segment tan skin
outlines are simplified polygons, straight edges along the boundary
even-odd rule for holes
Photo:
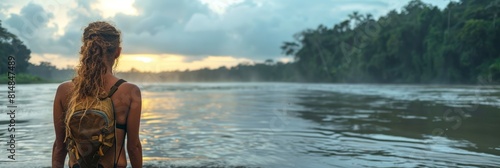
[[[127,128],[126,151],[127,149],[131,165],[134,168],[142,167],[142,146],[139,137],[139,131],[142,101],[140,89],[136,85],[126,82],[121,85],[111,98],[113,100],[117,124],[126,124]],[[73,84],[70,80],[59,85],[55,97],[53,107],[53,118],[56,137],[53,147],[52,160],[52,168],[62,168],[66,164],[64,164],[67,153],[66,144],[64,143],[65,135],[65,125],[64,121],[65,117],[65,112],[68,108],[68,97]],[[105,80],[105,87],[109,92],[110,88],[120,79],[112,75],[111,68],[115,61],[106,64],[108,71],[104,76]],[[112,149],[105,154],[100,163],[106,168],[113,167],[113,158],[115,154]],[[115,151],[117,156],[123,141],[125,131],[121,129],[116,129],[117,142]],[[123,149],[117,164],[118,167],[126,167],[127,165],[125,149]],[[75,158],[69,158],[69,165],[74,165],[76,162]],[[119,47],[115,55],[115,60],[119,57],[121,50]]]

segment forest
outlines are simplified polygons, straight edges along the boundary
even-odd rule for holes
[[[375,83],[476,83],[478,77],[488,77],[494,80],[500,76],[500,22],[497,18],[500,11],[500,1],[461,0],[457,2],[451,1],[445,9],[441,10],[437,7],[426,4],[418,0],[412,0],[400,11],[394,10],[375,20],[372,15],[355,12],[349,15],[348,19],[329,27],[321,24],[315,29],[307,29],[296,34],[295,41],[285,42],[282,46],[283,52],[287,55],[294,57],[297,68],[302,74],[306,81],[324,82]]]
[[[281,49],[283,54],[295,58],[292,63],[274,62],[271,58],[264,62],[244,63],[231,67],[222,67],[215,69],[208,69],[162,72],[143,72],[133,69],[128,72],[120,72],[118,75],[131,81],[174,82],[186,81],[193,82],[221,81],[225,82],[244,81],[303,82],[349,83],[402,83],[425,84],[473,84],[478,82],[478,78],[483,77],[497,81],[500,76],[500,22],[497,18],[500,11],[500,0],[490,1],[468,0],[452,1],[443,9],[424,3],[419,0],[412,0],[400,10],[393,10],[378,18],[374,18],[372,14],[351,13],[342,21],[329,26],[321,24],[316,27],[298,31],[293,37],[293,41],[283,42]],[[8,55],[16,55],[18,73],[28,73],[31,68],[31,73],[46,78],[53,76],[59,77],[57,81],[61,80],[60,72],[64,71],[64,78],[71,78],[71,70],[66,69],[58,70],[48,62],[38,65],[28,63],[31,51],[14,35],[2,28],[0,23],[0,74],[6,73],[6,59]]]

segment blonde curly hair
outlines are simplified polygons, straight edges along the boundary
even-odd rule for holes
[[[77,107],[84,107],[87,109],[97,102],[99,98],[103,98],[108,95],[104,87],[105,83],[104,78],[105,73],[108,71],[107,63],[112,63],[115,58],[115,54],[121,43],[120,37],[121,35],[120,31],[110,24],[103,21],[97,21],[89,24],[84,30],[82,40],[83,44],[79,53],[80,57],[79,65],[76,68],[76,74],[72,81],[74,85],[70,94],[68,109],[65,119],[66,127],[66,138],[69,134],[69,125],[68,121],[75,111]]]

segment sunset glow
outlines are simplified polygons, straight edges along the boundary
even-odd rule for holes
[[[231,67],[243,62],[253,62],[252,60],[244,58],[237,58],[230,56],[212,56],[202,57],[195,59],[181,55],[167,54],[122,54],[118,60],[117,71],[128,71],[133,68],[142,71],[154,72],[169,71],[180,70],[182,71],[187,69],[194,70],[205,68],[215,69],[222,66]],[[50,60],[51,64],[60,69],[71,67],[75,67],[78,63],[78,57],[68,58],[59,55],[51,54],[46,54],[42,55],[36,54],[32,54],[30,62],[36,65],[43,61]]]
[[[128,71],[133,68],[137,69],[141,71],[158,72],[164,71],[183,70],[189,69],[190,70],[194,70],[204,68],[208,68],[213,69],[218,67],[223,66],[231,67],[243,62],[249,62],[253,61],[249,59],[230,57],[232,56],[214,56],[202,57],[198,59],[192,59],[190,61],[189,57],[184,56],[180,55],[168,54],[125,54],[120,57],[117,69],[119,71]]]
[[[149,57],[146,57],[138,56],[134,58],[135,60],[144,62],[145,63],[149,63],[153,61],[153,58]]]

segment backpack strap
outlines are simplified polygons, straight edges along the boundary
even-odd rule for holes
[[[109,97],[109,98],[115,93],[118,88],[122,83],[126,82],[125,80],[121,79],[119,79],[111,88],[109,93],[107,97]]]
[[[115,93],[118,88],[122,83],[126,82],[125,80],[121,79],[119,79],[111,88],[109,93],[107,97],[110,98]],[[123,149],[125,141],[126,132],[125,132],[121,147],[118,155],[118,159],[116,159],[116,150],[115,153],[114,163],[113,167],[116,168],[117,166],[117,162],[119,161],[122,149]],[[115,128],[117,128],[116,113],[113,107],[113,112],[114,118]],[[116,142],[116,129],[114,132],[115,144]],[[115,151],[116,149],[116,144],[115,146]]]

